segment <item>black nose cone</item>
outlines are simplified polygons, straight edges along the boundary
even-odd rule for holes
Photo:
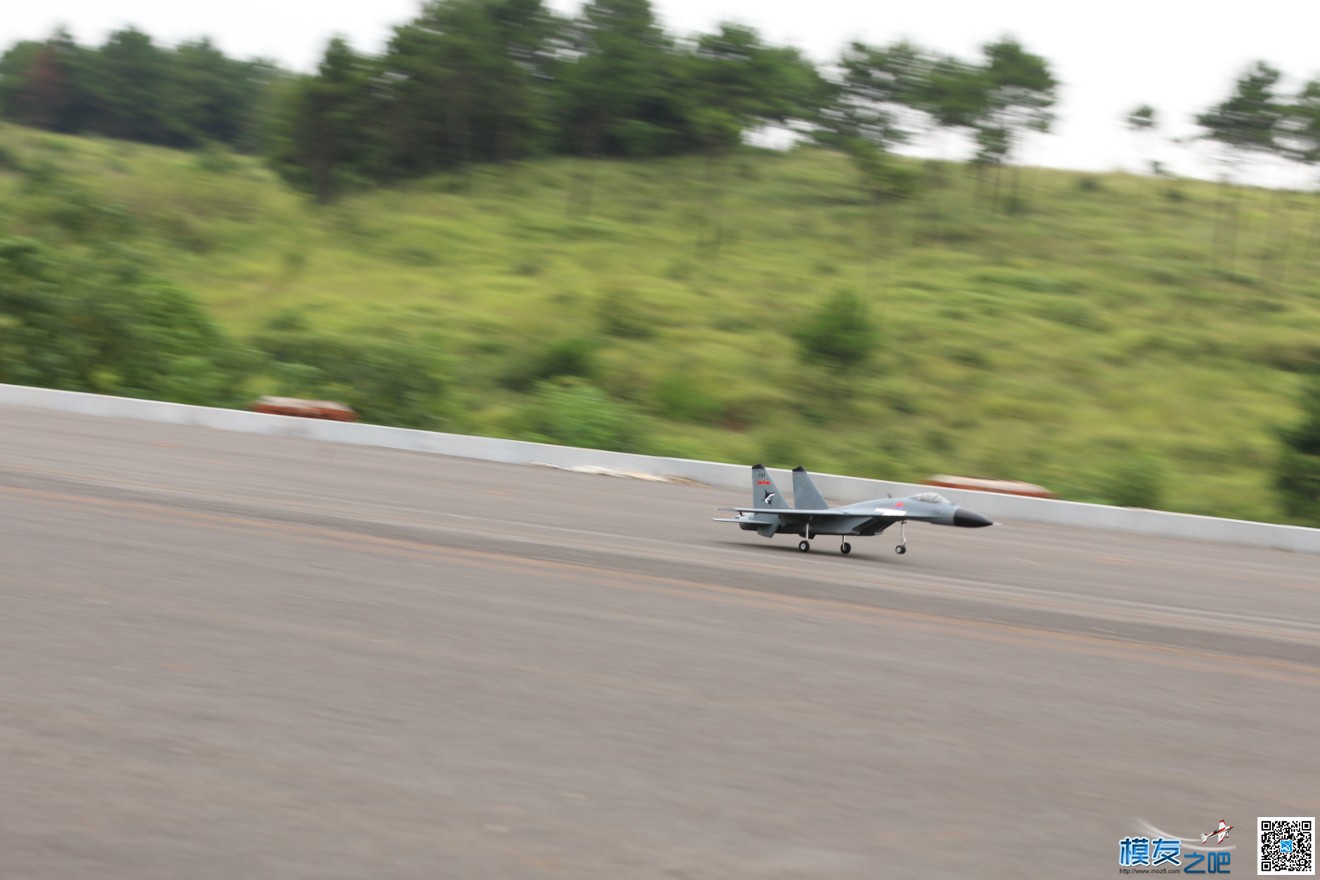
[[[959,508],[954,512],[953,521],[953,525],[961,527],[976,528],[994,525],[992,521],[979,514],[963,508]]]

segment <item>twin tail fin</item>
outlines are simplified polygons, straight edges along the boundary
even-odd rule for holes
[[[752,506],[759,508],[771,508],[789,510],[790,506],[779,491],[763,464],[758,463],[752,467]]]

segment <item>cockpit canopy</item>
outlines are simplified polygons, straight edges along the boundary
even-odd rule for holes
[[[948,504],[952,503],[948,499],[937,493],[933,492],[927,492],[913,496],[913,500],[936,504]]]

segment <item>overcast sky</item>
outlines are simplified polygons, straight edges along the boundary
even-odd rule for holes
[[[833,61],[849,39],[883,44],[902,38],[968,59],[978,58],[980,45],[1009,33],[1028,49],[1046,58],[1062,85],[1054,134],[1031,144],[1022,159],[1035,164],[1093,170],[1142,167],[1148,155],[1124,126],[1125,113],[1144,102],[1157,108],[1164,138],[1193,134],[1191,116],[1227,96],[1237,75],[1254,59],[1266,60],[1284,71],[1289,89],[1320,74],[1320,3],[1315,0],[1227,0],[1219,4],[1196,0],[1110,0],[1105,4],[1075,4],[1051,0],[919,0],[907,4],[830,0],[790,3],[773,0],[651,0],[665,30],[676,35],[712,30],[720,20],[735,20],[758,28],[766,42],[799,47],[818,63]],[[268,57],[296,70],[313,70],[329,37],[343,33],[359,51],[381,52],[393,27],[416,16],[419,0],[326,3],[315,0],[227,0],[217,3],[168,0],[56,0],[44,4],[14,1],[0,17],[0,46],[6,49],[19,39],[42,39],[63,23],[83,45],[99,45],[111,31],[132,24],[166,45],[206,35],[231,57]],[[1158,156],[1179,173],[1210,174],[1206,166],[1194,167],[1188,149],[1161,146]],[[574,0],[549,0],[558,11],[574,12],[582,5]]]

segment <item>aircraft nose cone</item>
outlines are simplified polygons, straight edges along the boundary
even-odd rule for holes
[[[954,512],[953,521],[954,526],[976,528],[990,526],[994,524],[991,520],[979,514],[963,508],[959,508]]]

